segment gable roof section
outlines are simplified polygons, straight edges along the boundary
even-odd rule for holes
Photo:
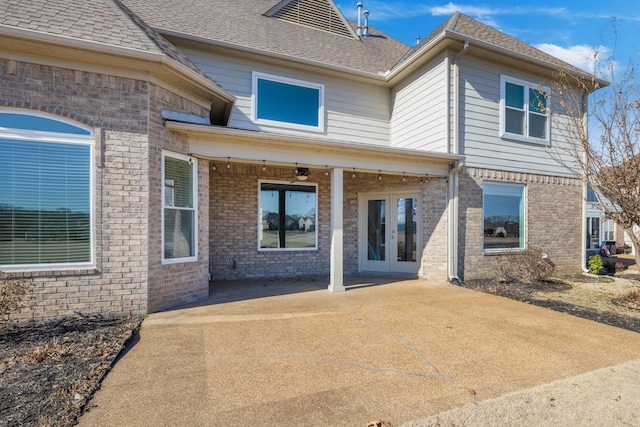
[[[459,12],[455,12],[452,16],[426,37],[423,41],[406,53],[394,68],[401,67],[403,63],[438,37],[443,35],[463,41],[468,40],[473,46],[474,42],[485,48],[501,52],[509,55],[532,59],[539,63],[546,64],[549,69],[562,69],[570,73],[580,75],[588,75],[585,71],[544,52],[528,44],[506,34]]]
[[[270,12],[275,13],[276,5],[284,8],[285,3],[274,0],[191,0],[187,2],[177,2],[173,0],[121,0],[125,5],[161,34],[204,42],[216,46],[222,46],[310,64],[372,74],[381,76],[403,57],[410,47],[370,27],[370,36],[359,38],[347,37],[306,25],[299,25],[283,19],[265,15]],[[333,0],[309,0],[317,4],[326,3],[337,10]],[[355,34],[356,24],[345,20]]]
[[[265,16],[273,17],[301,25],[335,34],[358,39],[357,35],[333,2],[329,0],[284,0],[265,13]]]
[[[97,1],[87,2],[83,0],[3,0],[0,10],[0,25],[20,28],[46,34],[61,36],[148,52],[159,52],[158,48],[144,33],[140,28],[128,19],[120,8],[112,1]]]
[[[0,33],[15,34],[11,29],[27,30],[21,36],[43,40],[43,36],[62,45],[73,44],[72,39],[85,42],[82,47],[106,53],[120,50],[128,55],[155,61],[175,75],[173,79],[177,81],[192,80],[201,91],[203,87],[210,93],[216,93],[210,99],[219,114],[229,109],[228,104],[233,103],[234,98],[203,72],[183,54],[117,0],[98,0],[91,2],[80,0],[31,0],[27,2],[20,0],[4,0],[0,8]],[[136,55],[135,51],[148,53],[152,55]],[[225,120],[221,115],[217,120],[221,122]]]

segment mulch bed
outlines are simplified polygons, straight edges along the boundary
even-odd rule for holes
[[[140,319],[136,317],[117,318],[91,317],[82,316],[46,322],[11,323],[0,325],[0,426],[69,426],[77,424],[77,419],[125,344],[139,328]]]
[[[580,306],[556,300],[549,299],[533,298],[532,294],[536,292],[553,292],[571,289],[571,285],[561,281],[547,281],[536,283],[498,283],[494,280],[472,280],[462,283],[464,287],[513,299],[530,304],[551,309],[560,312],[569,314],[590,320],[640,333],[640,318],[633,317],[607,311],[602,311],[587,307]],[[592,280],[603,280],[595,276]]]

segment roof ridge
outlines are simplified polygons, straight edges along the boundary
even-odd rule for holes
[[[158,32],[145,23],[139,16],[132,11],[119,0],[110,0],[115,4],[121,9],[121,10],[131,21],[135,25],[144,33],[151,43],[159,49],[162,54],[190,69],[202,77],[206,78],[209,82],[220,88],[221,86],[200,69],[197,65],[171,43],[168,41]]]
[[[508,50],[512,52],[521,54],[544,61],[559,67],[576,72],[584,73],[586,72],[550,54],[539,49],[532,45],[495,28],[476,19],[464,14],[460,14],[456,20],[456,25],[449,31],[464,36],[471,37],[491,45]],[[462,28],[458,29],[458,26],[465,26],[465,19],[487,31],[500,37],[493,40],[489,37],[483,36],[479,34],[469,34],[462,32]],[[539,55],[532,55],[536,53]]]
[[[107,0],[102,2],[106,4],[113,9],[117,13],[123,15],[120,20],[125,25],[132,31],[137,34],[141,43],[144,43],[161,51],[161,50],[154,41],[155,40],[151,39],[144,29],[133,19],[134,14],[128,9],[118,0],[113,0],[111,1]]]
[[[454,13],[437,27],[415,46],[410,48],[389,70],[393,70],[405,61],[412,55],[439,35],[448,31],[451,32],[455,27],[459,19],[462,14],[458,11]]]
[[[451,15],[447,21],[445,21],[445,30],[451,30],[455,29],[456,24],[457,25],[458,21],[462,15],[461,11],[457,11]]]

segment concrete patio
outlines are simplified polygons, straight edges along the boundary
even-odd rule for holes
[[[379,418],[398,425],[449,409],[640,358],[640,335],[534,306],[441,283],[397,277],[378,278],[352,277],[346,293],[328,293],[328,279],[269,280],[215,283],[210,298],[197,305],[151,315],[144,321],[139,340],[115,366],[90,404],[95,406],[79,420],[82,426],[201,426],[206,425],[237,426],[275,425],[280,426],[363,426]]]

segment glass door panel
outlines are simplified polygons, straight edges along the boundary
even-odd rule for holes
[[[418,201],[418,194],[410,193],[408,194],[371,194],[362,198],[361,208],[360,249],[360,267],[362,271],[394,272],[415,273],[419,271],[421,255],[419,238],[420,234],[418,217],[420,217]]]
[[[417,248],[417,223],[416,219],[417,209],[417,198],[398,198],[396,207],[397,209],[397,222],[396,226],[397,242],[397,262],[416,262]]]
[[[386,238],[385,234],[386,230],[386,202],[383,198],[382,200],[368,200],[367,207],[367,259],[370,261],[386,261],[386,256],[385,250],[386,248]]]

